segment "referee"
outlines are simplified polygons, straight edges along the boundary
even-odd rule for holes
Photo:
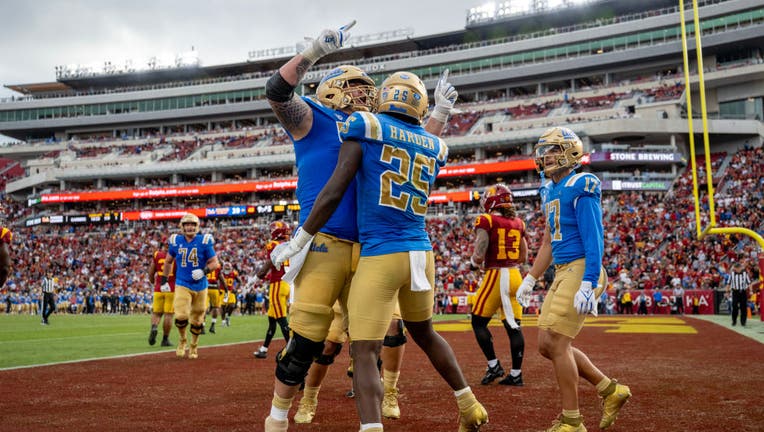
[[[740,311],[740,321],[743,328],[746,324],[747,316],[747,304],[749,289],[752,283],[751,279],[744,267],[742,263],[738,262],[733,265],[728,286],[728,292],[731,291],[732,303],[732,326],[736,326],[738,313]]]
[[[52,275],[52,271],[48,270],[42,280],[43,303],[42,308],[42,325],[48,325],[49,323],[48,318],[55,309],[55,302],[54,298],[56,289],[55,285],[55,281]]]

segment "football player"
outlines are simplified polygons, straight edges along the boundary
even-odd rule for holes
[[[176,283],[173,306],[175,313],[175,323],[179,333],[179,341],[175,354],[182,359],[188,351],[188,359],[196,359],[198,355],[198,338],[202,331],[207,307],[207,274],[219,268],[220,264],[214,249],[214,239],[212,234],[200,234],[200,219],[192,213],[187,213],[181,218],[180,223],[181,234],[174,234],[170,236],[168,254],[165,260],[163,274],[160,278],[161,288],[166,291],[169,287],[169,276],[175,264]],[[191,341],[188,345],[186,334],[186,328],[190,323]]]
[[[266,92],[271,107],[292,140],[295,148],[296,163],[299,170],[297,196],[301,206],[300,224],[304,222],[310,212],[317,195],[332,174],[326,167],[335,167],[340,149],[339,129],[349,115],[355,112],[369,112],[375,108],[377,91],[371,78],[357,67],[344,65],[331,70],[320,82],[316,92],[316,100],[297,96],[293,91],[310,67],[323,56],[341,48],[349,37],[348,31],[356,22],[352,22],[336,30],[324,30],[305,50],[286,63],[267,83]],[[344,306],[359,251],[356,215],[356,195],[353,187],[342,198],[338,209],[316,235],[313,247],[306,249],[302,263],[292,262],[295,272],[295,299],[290,317],[290,324],[294,335],[292,342],[280,356],[274,383],[274,396],[270,413],[265,423],[265,432],[286,431],[288,426],[287,414],[299,385],[304,381],[313,360],[324,354],[335,356],[338,350],[324,346],[334,314],[332,307],[337,300]],[[436,109],[427,127],[433,134],[441,132],[455,100],[456,90],[443,80]],[[390,347],[392,356],[399,358],[403,349]],[[386,386],[392,384],[397,373],[385,380]],[[307,385],[304,397],[315,393]],[[395,326],[394,332],[399,336],[401,326]],[[397,362],[392,360],[387,363],[392,367]]]
[[[517,289],[523,280],[518,266],[527,260],[527,248],[525,224],[516,214],[511,191],[504,184],[498,184],[487,189],[483,203],[485,212],[475,219],[475,232],[474,251],[470,260],[472,268],[476,270],[482,265],[486,270],[472,304],[472,328],[478,343],[488,363],[487,370],[480,384],[486,385],[503,376],[504,371],[495,353],[491,333],[487,325],[497,311],[509,338],[512,363],[510,374],[498,383],[505,385],[522,386],[523,382],[521,371],[525,343],[521,328],[522,308],[515,298]]]
[[[226,291],[224,294],[221,320],[222,320],[225,326],[230,326],[230,317],[236,307],[237,299],[236,291],[240,284],[238,271],[234,269],[232,264],[229,262],[224,262],[221,277],[225,285]]]
[[[7,280],[7,279],[10,274],[11,268],[10,250],[13,235],[11,231],[4,227],[0,227],[0,288],[2,288]]]
[[[209,330],[210,334],[215,334],[216,331],[215,326],[223,304],[223,295],[226,291],[221,275],[221,267],[206,274],[206,276],[208,283],[208,303],[210,307],[211,323]]]
[[[444,142],[420,125],[428,110],[428,98],[425,85],[415,74],[397,71],[381,84],[376,114],[360,111],[351,115],[341,129],[342,146],[334,172],[316,200],[308,218],[287,245],[272,257],[276,265],[293,256],[313,240],[315,235],[338,206],[351,183],[356,178],[358,194],[358,223],[361,254],[348,296],[347,306],[354,371],[354,389],[360,396],[356,403],[361,423],[361,431],[382,431],[381,402],[383,392],[376,366],[376,353],[380,351],[397,299],[405,326],[413,339],[425,352],[433,365],[453,390],[457,400],[460,431],[475,431],[488,421],[488,415],[467,384],[450,346],[432,327],[432,316],[434,297],[434,261],[431,243],[425,227],[425,218],[430,190],[440,169],[446,162],[448,150]]]
[[[608,280],[602,262],[604,248],[600,180],[591,173],[576,173],[584,154],[582,141],[572,130],[564,127],[553,127],[543,133],[533,149],[537,171],[541,174],[542,182],[539,191],[546,223],[542,242],[533,265],[517,292],[517,300],[526,307],[536,280],[541,277],[550,264],[554,263],[556,270],[554,279],[544,300],[538,322],[538,344],[540,355],[552,361],[562,400],[562,412],[548,431],[565,432],[579,432],[586,431],[579,409],[578,394],[578,382],[580,376],[594,385],[603,401],[603,413],[598,427],[605,429],[612,425],[621,408],[631,396],[630,388],[604,375],[582,351],[571,345],[583,326],[587,314],[597,315],[597,301]]]
[[[163,326],[163,338],[160,346],[166,347],[171,346],[169,339],[174,311],[173,306],[175,286],[175,265],[171,268],[166,285],[161,283],[161,277],[164,276],[163,270],[167,255],[167,243],[164,241],[159,244],[159,249],[154,252],[149,268],[149,281],[154,286],[153,293],[152,305],[151,328],[148,343],[153,346],[155,344],[158,331],[158,325],[164,315]]]
[[[275,334],[277,323],[280,328],[285,341],[288,345],[290,337],[287,315],[288,311],[287,305],[290,294],[290,285],[281,279],[285,272],[283,267],[276,268],[269,259],[257,273],[258,278],[263,279],[267,276],[269,290],[268,327],[264,342],[254,354],[256,358],[263,359],[267,357],[268,348]],[[274,221],[269,226],[270,240],[266,245],[266,251],[268,255],[279,244],[288,239],[290,231],[288,225],[282,221]]]

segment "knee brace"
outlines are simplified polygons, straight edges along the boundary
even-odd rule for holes
[[[316,363],[327,366],[333,364],[335,357],[341,352],[342,346],[341,344],[337,344],[335,349],[333,353],[327,354],[321,353],[316,360]]]
[[[277,359],[276,378],[283,383],[289,386],[295,386],[303,382],[313,361],[320,356],[323,350],[324,346],[323,342],[314,342],[295,333],[284,349],[278,354]]]
[[[384,338],[383,342],[383,346],[391,347],[392,348],[404,345],[407,341],[407,338],[404,332],[404,325],[402,320],[398,320],[398,330],[397,334],[393,336],[387,335]]]
[[[174,322],[176,327],[180,329],[181,329],[185,328],[188,324],[189,323],[188,319],[181,320],[179,319],[175,319]]]
[[[203,325],[202,324],[198,325],[192,324],[190,326],[190,332],[195,335],[199,335],[201,334],[203,329]]]

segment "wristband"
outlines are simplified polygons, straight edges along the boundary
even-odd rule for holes
[[[537,280],[532,274],[528,273],[525,277],[524,279],[529,280],[534,284],[538,281]]]
[[[205,275],[212,272],[212,271],[209,267],[205,265],[205,268],[204,266],[203,271]]]
[[[308,243],[313,240],[314,235],[309,233],[303,229],[299,229],[293,239],[295,245],[299,246],[299,249],[301,249]]]
[[[450,113],[445,113],[440,111],[438,106],[436,105],[430,117],[444,124],[446,123]]]

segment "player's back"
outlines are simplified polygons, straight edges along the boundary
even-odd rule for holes
[[[525,224],[519,217],[509,218],[494,214],[482,214],[475,220],[475,227],[485,230],[488,234],[489,238],[488,248],[485,255],[485,267],[490,268],[511,267],[521,264],[520,260],[520,247],[521,241],[525,233]]]
[[[359,238],[362,244],[362,255],[369,256],[416,250],[431,250],[431,244],[425,228],[425,218],[430,190],[440,169],[445,163],[448,151],[445,143],[439,138],[427,132],[424,128],[385,114],[376,115],[358,111],[348,119],[342,132],[343,140],[358,141],[363,151],[363,161],[357,177],[358,183],[358,214]]]

